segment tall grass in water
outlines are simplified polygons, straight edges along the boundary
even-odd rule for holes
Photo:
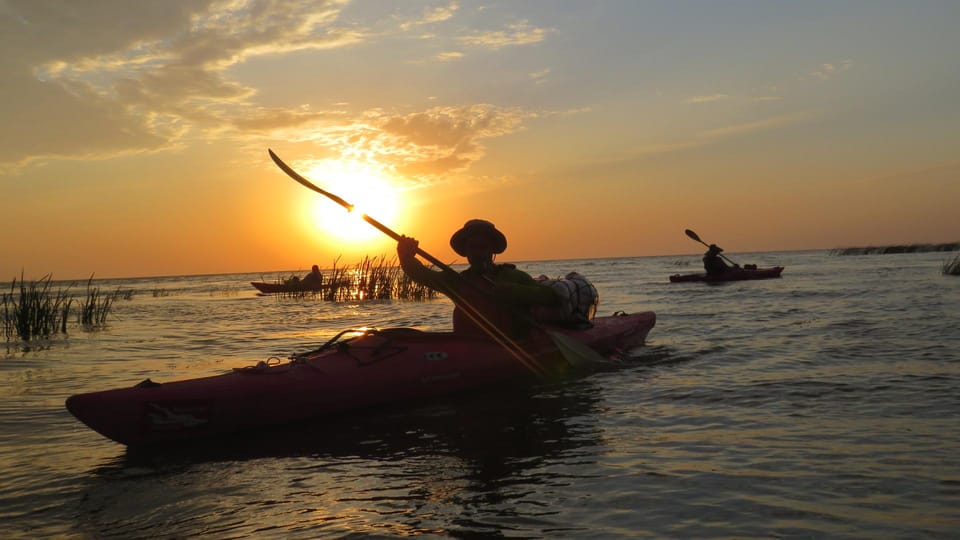
[[[943,264],[942,273],[945,275],[960,275],[960,255],[957,255],[952,261],[948,261]]]
[[[51,282],[52,276],[48,274],[39,280],[27,284],[21,275],[19,283],[19,294],[17,294],[18,282],[15,277],[11,283],[10,292],[2,294],[3,330],[7,340],[17,337],[24,341],[47,338],[59,332],[65,333],[70,307],[73,301],[67,290],[59,289],[55,292],[52,291]]]
[[[315,296],[331,302],[349,302],[353,301],[399,299],[422,300],[437,297],[437,292],[414,282],[402,271],[395,257],[389,261],[385,254],[374,257],[366,256],[352,267],[340,266],[340,257],[334,260],[332,267],[325,271],[323,290],[317,291],[292,291],[279,294],[278,297],[301,298],[308,296]]]
[[[47,275],[37,281],[26,282],[21,274],[20,280],[12,280],[9,294],[4,292],[0,298],[0,315],[2,315],[2,331],[7,340],[18,338],[24,341],[49,338],[58,333],[66,334],[72,307],[76,299],[70,292],[71,286],[54,291],[52,287],[52,275]],[[100,289],[92,286],[92,275],[87,284],[86,295],[79,300],[79,310],[76,315],[76,321],[85,330],[97,330],[105,324],[115,299],[121,296],[121,291],[111,294],[101,294]]]
[[[354,276],[354,285],[349,291],[351,300],[359,300],[372,299],[376,300],[397,299],[406,299],[421,300],[436,297],[436,291],[412,281],[401,268],[396,257],[389,261],[384,254],[377,257],[366,257],[355,266],[349,273]]]
[[[92,286],[93,276],[87,281],[86,295],[80,302],[80,308],[78,312],[77,320],[80,325],[87,329],[95,329],[101,327],[106,323],[106,319],[110,312],[114,300],[121,294],[119,290],[115,293],[111,294],[101,294],[100,289]]]

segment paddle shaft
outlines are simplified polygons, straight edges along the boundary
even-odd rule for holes
[[[269,154],[275,164],[289,176],[304,186],[331,199],[349,211],[354,210],[354,205],[346,201],[342,198],[336,195],[326,191],[314,184],[291,168],[276,155],[273,151],[268,149]],[[402,236],[380,222],[366,214],[362,214],[361,218],[365,221],[396,241],[400,241]],[[428,253],[418,247],[416,253],[422,257],[435,265],[445,271],[456,273],[453,269]]]

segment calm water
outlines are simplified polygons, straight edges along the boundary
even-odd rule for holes
[[[151,538],[268,538],[389,537],[420,534],[439,537],[892,538],[958,538],[960,518],[960,277],[941,275],[941,264],[956,255],[941,253],[836,257],[824,252],[730,255],[741,262],[786,266],[783,279],[718,285],[667,283],[668,274],[697,271],[697,256],[525,263],[524,270],[555,276],[574,269],[592,279],[601,293],[601,312],[654,310],[659,318],[647,344],[621,369],[570,382],[517,391],[478,394],[257,433],[182,452],[135,453],[92,432],[71,417],[62,404],[73,393],[212,374],[309,349],[343,329],[365,325],[449,329],[449,301],[340,304],[256,296],[248,281],[277,276],[252,274],[102,281],[103,290],[134,289],[131,300],[117,300],[109,330],[88,334],[76,330],[45,348],[26,352],[13,343],[0,350],[0,537]]]

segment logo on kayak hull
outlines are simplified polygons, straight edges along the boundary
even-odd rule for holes
[[[162,403],[154,402],[146,403],[144,415],[148,428],[152,431],[172,431],[194,429],[205,425],[210,422],[211,408],[209,403],[202,401],[186,401],[184,402],[166,402]]]

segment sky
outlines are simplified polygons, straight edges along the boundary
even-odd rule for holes
[[[73,279],[276,271],[352,265],[364,257],[394,256],[396,242],[356,217],[363,211],[395,232],[415,237],[426,252],[451,264],[463,262],[448,246],[450,235],[472,217],[493,221],[509,240],[500,262],[701,253],[704,248],[683,234],[689,228],[729,253],[960,241],[960,1],[537,0],[476,1],[286,0],[0,0],[0,279]],[[317,185],[358,206],[353,214],[288,178],[269,160],[268,148]]]

